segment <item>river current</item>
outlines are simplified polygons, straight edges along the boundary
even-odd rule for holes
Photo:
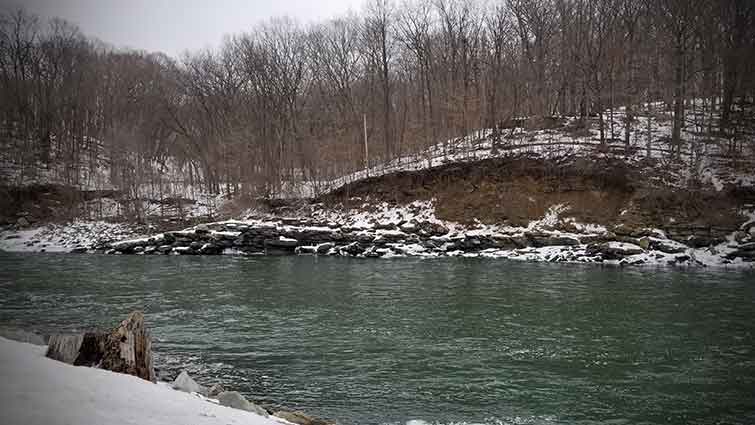
[[[347,424],[463,423],[506,424],[568,424],[755,423],[755,275],[752,271],[625,268],[449,258],[373,260],[324,257],[229,257],[0,254],[0,326],[49,333],[80,330],[91,326],[112,327],[133,309],[145,309],[161,378],[168,380],[184,368],[203,385],[218,382],[262,404],[280,405]]]

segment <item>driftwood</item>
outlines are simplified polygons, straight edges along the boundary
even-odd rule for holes
[[[152,361],[151,340],[149,333],[144,324],[144,314],[140,311],[134,311],[116,328],[110,332],[102,332],[94,331],[76,335],[54,335],[50,337],[46,356],[53,359],[78,366],[92,366],[120,373],[130,374],[154,382],[156,380]]]

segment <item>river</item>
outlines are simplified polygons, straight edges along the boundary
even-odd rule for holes
[[[145,309],[161,376],[168,380],[184,368],[202,384],[220,382],[258,402],[282,405],[346,424],[403,424],[412,420],[439,423],[526,424],[755,423],[755,275],[752,271],[625,268],[449,258],[374,260],[325,257],[233,257],[58,255],[0,253],[0,326],[33,330],[44,333],[76,330],[91,326],[111,327],[133,309]]]

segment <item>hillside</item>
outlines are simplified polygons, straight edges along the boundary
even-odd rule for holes
[[[509,128],[478,131],[463,139],[445,142],[415,155],[407,155],[377,167],[317,185],[322,191],[312,197],[260,201],[242,197],[218,204],[219,217],[232,220],[208,223],[177,231],[182,222],[159,222],[151,227],[76,224],[78,231],[69,232],[70,226],[55,226],[8,235],[1,245],[10,250],[100,250],[106,252],[136,254],[256,254],[289,253],[375,257],[456,255],[502,257],[528,260],[636,264],[751,265],[755,254],[755,183],[752,126],[742,119],[736,139],[709,131],[717,116],[691,102],[681,146],[670,144],[669,114],[661,104],[648,105],[650,113],[632,120],[630,144],[616,138],[600,138],[595,117],[581,124],[577,117],[527,118],[512,121]],[[603,116],[605,129],[626,129],[621,110]],[[751,116],[750,108],[740,116]],[[137,233],[149,236],[132,239]]]

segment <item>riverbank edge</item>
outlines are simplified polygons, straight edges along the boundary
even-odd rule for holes
[[[481,224],[465,225],[436,219],[432,202],[416,202],[402,206],[380,205],[362,209],[343,210],[319,207],[293,216],[267,215],[252,215],[242,220],[227,220],[201,224],[178,231],[161,232],[141,237],[123,237],[129,228],[114,227],[117,231],[109,235],[107,226],[94,238],[69,237],[56,243],[55,236],[65,230],[37,233],[32,230],[0,232],[0,248],[9,251],[59,251],[63,252],[147,255],[316,255],[366,258],[439,257],[489,258],[541,262],[590,263],[625,266],[651,265],[656,266],[755,268],[755,211],[743,211],[744,221],[737,230],[690,226],[670,233],[658,228],[631,229],[620,226],[606,226],[578,223],[567,216],[568,208],[561,205],[554,206],[539,220],[532,221],[525,227]]]
[[[144,314],[140,311],[134,311],[112,331],[91,330],[81,334],[51,334],[48,340],[37,334],[14,328],[0,328],[0,379],[12,373],[3,369],[13,366],[14,356],[7,353],[19,347],[27,347],[34,350],[23,357],[39,364],[34,366],[35,370],[49,368],[52,361],[52,369],[71,371],[66,366],[82,369],[92,369],[118,377],[137,378],[135,382],[155,384],[173,392],[184,392],[199,400],[217,406],[251,413],[265,419],[267,423],[243,421],[244,424],[261,425],[273,424],[292,425],[334,425],[334,422],[311,417],[298,411],[261,406],[249,401],[236,391],[227,391],[219,382],[209,387],[197,384],[184,369],[172,382],[161,381],[156,378],[152,357],[150,333],[144,325]],[[132,404],[142,391],[134,387],[128,395],[128,402]],[[66,386],[65,392],[76,391],[76,383],[81,382],[74,379],[72,387]],[[59,372],[44,376],[58,383]],[[146,347],[147,353],[135,353],[139,346]],[[115,356],[121,360],[118,364],[111,361]],[[112,340],[118,340],[121,344],[111,345]],[[146,423],[141,420],[134,421],[126,420],[125,422]],[[5,389],[0,386],[0,395],[5,394]],[[110,396],[105,402],[119,398]],[[24,420],[15,423],[24,424],[31,422]],[[33,394],[40,394],[42,390],[36,389]],[[50,383],[46,383],[41,388],[48,388]],[[29,363],[21,363],[21,368]],[[83,423],[78,420],[70,423]],[[171,419],[167,423],[176,423]],[[125,421],[119,416],[118,421]],[[237,423],[235,421],[221,423]],[[109,392],[107,388],[100,389]]]
[[[223,406],[210,399],[172,389],[170,384],[162,382],[155,384],[133,376],[95,368],[74,366],[45,357],[46,346],[30,344],[0,337],[0,377],[4,383],[0,388],[0,398],[3,402],[5,419],[9,425],[73,423],[106,425],[126,422],[148,424],[193,423],[209,424],[290,425],[288,421],[274,416],[264,417],[255,413]]]

